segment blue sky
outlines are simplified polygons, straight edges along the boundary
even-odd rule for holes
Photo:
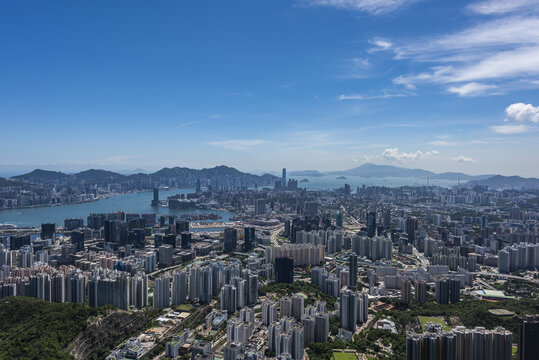
[[[472,174],[493,173],[539,176],[539,0],[448,1],[440,0],[275,0],[271,1],[91,1],[5,1],[0,3],[0,174],[9,175],[36,168],[74,171],[89,168],[154,170],[166,166],[207,167],[224,164],[248,171],[277,171],[281,168],[330,170],[347,169],[368,162],[443,171],[461,171]]]

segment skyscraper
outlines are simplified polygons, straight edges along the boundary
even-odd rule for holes
[[[285,256],[280,257],[275,257],[275,279],[276,283],[293,283],[293,259]]]
[[[425,281],[421,280],[418,280],[414,282],[415,292],[414,297],[414,301],[417,303],[424,303],[426,300],[426,285]]]
[[[411,281],[408,279],[403,279],[401,283],[401,302],[407,305],[411,305]]]
[[[357,288],[357,272],[358,268],[357,263],[357,254],[353,253],[351,253],[349,259],[349,272],[350,276],[349,283],[349,287],[354,290]]]
[[[539,315],[534,316],[523,316],[519,318],[518,331],[519,340],[518,343],[518,360],[534,360],[539,359]]]
[[[341,327],[355,333],[357,323],[358,315],[358,298],[357,293],[350,290],[343,290],[340,295],[340,313]]]
[[[408,217],[406,221],[406,231],[408,238],[408,243],[410,243],[414,244],[416,239],[416,233],[418,225],[417,220],[417,218],[413,217]]]
[[[153,199],[151,203],[151,206],[158,206],[159,204],[159,190],[158,188],[154,188],[153,191]]]
[[[286,187],[287,185],[286,172],[286,168],[283,168],[282,171],[282,176],[281,183],[283,187]]]
[[[244,241],[243,252],[247,252],[251,251],[254,247],[256,242],[255,233],[255,228],[253,227],[245,227],[244,230]]]
[[[376,212],[369,212],[367,215],[367,231],[368,237],[372,238],[373,237],[376,235]]]
[[[76,246],[76,251],[83,251],[84,249],[84,233],[81,231],[72,231],[71,234],[71,243]]]
[[[229,253],[235,251],[236,251],[237,243],[237,230],[234,228],[225,228],[224,231],[224,251],[225,253]]]

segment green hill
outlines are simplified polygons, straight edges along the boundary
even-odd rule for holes
[[[42,300],[26,297],[8,297],[0,300],[0,359],[73,359],[70,355],[63,350],[68,343],[80,332],[86,328],[88,318],[100,313],[101,309],[93,309],[84,304],[66,303],[50,303]]]

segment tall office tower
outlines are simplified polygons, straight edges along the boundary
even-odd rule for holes
[[[200,179],[197,179],[196,182],[196,188],[195,190],[197,194],[200,193],[201,193],[201,183]]]
[[[269,299],[265,299],[262,303],[262,323],[266,326],[268,326],[274,322],[277,321],[277,304],[273,301]]]
[[[417,303],[424,303],[426,300],[426,285],[425,281],[421,280],[418,280],[414,282],[415,292],[414,297],[414,301]]]
[[[248,278],[248,303],[252,305],[257,303],[258,299],[258,275],[255,273],[249,273]]]
[[[518,344],[518,360],[534,360],[539,359],[539,315],[529,316],[531,315],[527,315],[518,318],[518,335],[519,339]]]
[[[312,217],[314,217],[318,215],[318,213],[319,203],[316,201],[310,201],[305,203],[305,216]]]
[[[369,212],[367,215],[367,233],[369,238],[371,238],[375,236],[376,234],[376,212]]]
[[[180,236],[181,240],[181,245],[182,249],[191,249],[192,237],[192,233],[190,232],[182,232]]]
[[[292,317],[298,321],[300,321],[302,316],[304,312],[304,298],[302,295],[298,294],[294,294],[291,298],[292,304]]]
[[[266,212],[266,203],[265,199],[257,199],[255,205],[255,215],[264,215]]]
[[[349,283],[349,287],[354,290],[357,288],[357,277],[358,277],[357,273],[358,269],[357,260],[357,254],[353,253],[351,253],[349,257],[349,272],[350,276]]]
[[[408,238],[408,243],[415,244],[415,239],[416,241],[417,236],[416,232],[418,227],[417,218],[413,217],[408,217],[406,221],[406,231]]]
[[[340,311],[341,327],[355,333],[357,323],[358,315],[358,298],[357,293],[350,290],[343,290],[340,295]]]
[[[183,303],[187,300],[187,273],[184,271],[180,272],[176,272],[173,274],[172,295],[172,305],[179,305]]]
[[[153,199],[151,203],[151,206],[158,206],[159,204],[159,190],[158,188],[154,188],[153,191]]]
[[[175,226],[176,234],[180,234],[183,232],[189,232],[190,230],[189,225],[190,227],[189,221],[187,220],[177,220],[175,224]]]
[[[282,171],[281,185],[284,187],[288,186],[287,185],[286,172],[286,168],[283,168]]]
[[[488,215],[482,215],[481,218],[481,229],[486,229],[484,228],[488,227]]]
[[[256,244],[255,229],[254,227],[245,227],[244,230],[244,243],[243,250],[244,252],[248,252],[252,250]]]
[[[314,341],[317,342],[327,342],[329,333],[329,316],[327,313],[317,312],[314,317],[315,323],[315,327],[314,325],[315,330]]]
[[[75,245],[76,247],[76,251],[84,251],[84,233],[81,231],[72,231],[71,234],[71,244]]]
[[[153,307],[157,309],[170,307],[170,278],[166,277],[162,277],[155,280],[155,285],[153,299]]]
[[[134,248],[138,248],[139,249],[144,248],[145,244],[145,230],[142,228],[138,228],[128,232],[127,239],[128,237],[127,243],[132,245]]]
[[[449,282],[446,280],[437,280],[435,284],[435,293],[436,303],[439,304],[449,304],[449,295],[450,291]]]
[[[336,226],[342,228],[344,224],[344,216],[342,212],[338,212],[336,216]]]
[[[292,317],[292,300],[289,296],[285,296],[281,298],[280,299],[280,315],[281,319],[287,317]]]
[[[189,289],[188,294],[188,300],[193,301],[194,301],[198,298],[199,294],[199,268],[195,266],[194,266],[190,268],[189,273],[189,279],[188,285]]]
[[[276,283],[293,283],[293,259],[285,256],[280,257],[275,257],[275,279]]]
[[[173,247],[170,245],[166,244],[159,247],[159,264],[164,267],[173,265]]]
[[[448,280],[449,284],[450,298],[450,303],[453,304],[459,301],[460,301],[460,280],[456,279],[450,279]]]
[[[199,301],[202,303],[211,303],[213,295],[212,289],[213,291],[212,276],[212,270],[208,265],[200,270],[199,275]]]
[[[56,230],[56,225],[53,223],[42,223],[41,226],[41,239],[50,239],[53,241],[55,240]]]
[[[220,294],[220,306],[221,310],[226,310],[230,314],[235,313],[237,307],[236,300],[237,297],[236,292],[236,288],[229,284],[227,284],[222,287]]]
[[[411,281],[408,279],[403,279],[401,283],[401,302],[407,305],[411,305]]]
[[[105,243],[114,243],[119,242],[118,222],[115,220],[105,220],[103,224],[104,232],[104,239]]]
[[[236,251],[237,243],[237,230],[234,228],[225,228],[224,231],[224,253],[228,253]]]

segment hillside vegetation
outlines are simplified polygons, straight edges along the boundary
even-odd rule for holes
[[[62,350],[80,331],[85,330],[89,317],[98,315],[107,309],[93,309],[84,304],[66,303],[50,303],[42,300],[26,297],[8,297],[0,300],[0,359],[71,359],[70,355]]]

